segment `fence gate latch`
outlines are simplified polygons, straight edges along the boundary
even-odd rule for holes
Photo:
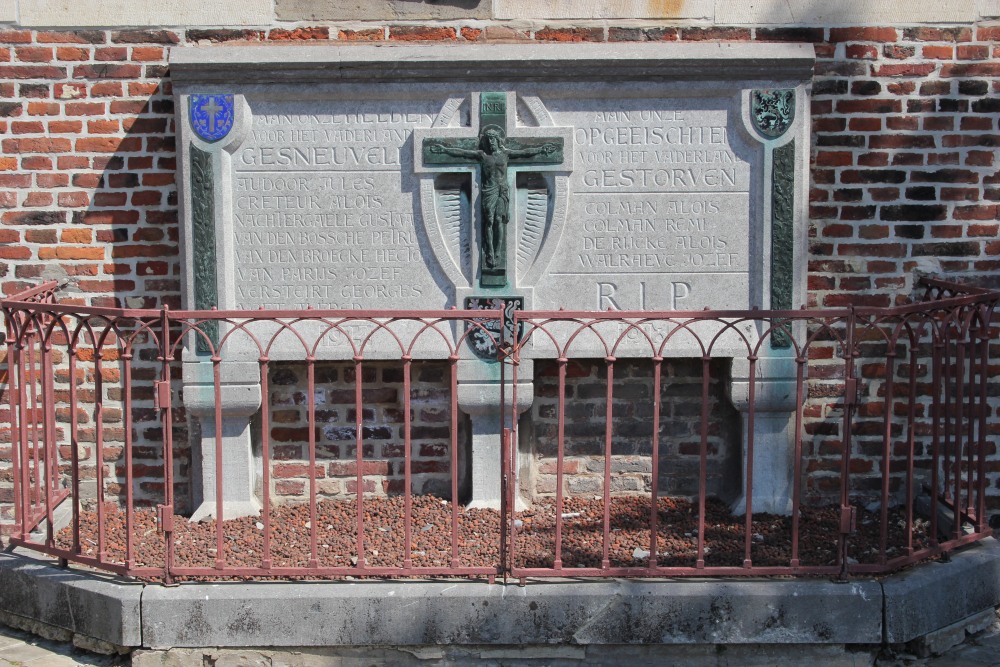
[[[840,529],[840,533],[847,535],[855,533],[857,528],[857,514],[855,506],[841,506]]]
[[[859,385],[856,378],[849,378],[845,380],[844,399],[845,406],[854,407],[858,402],[858,398]]]
[[[174,518],[173,505],[157,505],[157,522],[158,532],[161,534],[172,532],[174,529],[173,524]]]
[[[154,381],[154,409],[162,409],[169,403],[170,385],[167,381]]]

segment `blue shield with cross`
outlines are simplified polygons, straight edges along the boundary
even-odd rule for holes
[[[192,95],[189,102],[189,109],[191,126],[199,137],[208,142],[215,142],[225,137],[232,128],[234,117],[234,95]]]

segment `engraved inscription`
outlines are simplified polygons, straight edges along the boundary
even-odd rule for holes
[[[234,154],[234,177],[232,237],[236,260],[234,293],[239,307],[360,309],[373,307],[424,308],[429,303],[444,306],[444,296],[428,270],[421,251],[411,187],[412,167],[403,148],[416,127],[430,127],[436,115],[430,111],[387,111],[391,102],[371,103],[372,111],[347,112],[329,111],[330,105],[311,105],[317,113],[273,114],[266,104],[255,110],[250,140]]]
[[[686,310],[712,304],[721,307],[744,307],[750,302],[747,288],[750,265],[750,164],[733,145],[730,108],[707,100],[678,101],[675,108],[658,108],[652,100],[621,100],[606,109],[551,109],[556,123],[574,126],[574,170],[568,179],[570,192],[568,219],[573,221],[572,233],[563,235],[550,270],[556,284],[568,289],[576,280],[594,280],[590,294],[580,296],[580,307],[619,310],[639,309]]]

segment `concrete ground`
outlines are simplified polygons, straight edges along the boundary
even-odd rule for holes
[[[128,667],[130,661],[127,656],[104,656],[86,652],[67,642],[52,641],[0,624],[0,667]],[[1000,617],[990,628],[969,638],[962,644],[938,656],[921,658],[903,653],[877,658],[874,667],[1000,667]]]
[[[38,636],[0,624],[0,667],[127,667],[130,663],[128,656],[105,656],[87,652],[76,647],[72,643],[48,640]]]

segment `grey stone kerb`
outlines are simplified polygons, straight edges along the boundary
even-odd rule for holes
[[[841,584],[820,579],[782,580],[552,580],[519,586],[465,581],[186,583],[174,588],[143,584],[76,569],[64,570],[24,553],[0,552],[0,612],[127,647],[268,647],[482,645],[505,646],[682,645],[857,645],[900,644],[933,633],[1000,604],[1000,547],[991,537],[955,553],[948,563],[925,563],[881,581],[863,579]]]
[[[519,299],[527,309],[660,311],[797,307],[805,302],[810,84],[814,55],[811,44],[692,44],[243,46],[177,47],[171,51],[171,74],[178,118],[185,308],[254,309],[443,309],[486,298]],[[257,349],[241,338],[228,341],[221,352],[222,412],[216,412],[208,341],[227,333],[224,326],[184,352],[185,403],[200,425],[204,497],[214,498],[217,472],[223,475],[223,512],[226,517],[257,513],[253,418],[261,403]],[[711,355],[734,358],[732,398],[744,414],[744,446],[754,438],[754,511],[786,512],[790,507],[790,416],[795,409],[790,348],[764,343],[755,371],[760,396],[752,434],[747,420],[748,352],[735,341],[718,345]],[[500,391],[497,363],[484,361],[463,344],[459,364],[459,406],[472,416],[473,503],[486,506],[499,503]],[[485,99],[504,110],[489,116],[499,134],[535,147],[551,141],[550,160],[522,160],[503,172],[507,181],[480,193],[479,158],[445,168],[425,162],[425,142],[477,142]],[[506,278],[499,283],[483,281],[481,201],[510,212],[504,235]],[[552,347],[535,343],[521,355],[517,410],[532,404],[533,360],[556,356]],[[279,344],[267,355],[274,361],[304,358],[301,345]],[[351,349],[322,346],[319,359],[351,359]],[[399,358],[395,351],[375,344],[365,358]],[[580,344],[571,356],[604,357],[594,344]],[[664,355],[678,357],[701,354],[683,342]],[[641,349],[626,343],[615,356],[643,356]],[[443,352],[421,347],[413,358],[434,358]],[[213,500],[199,507],[197,517],[216,513]],[[217,461],[216,430],[223,441]],[[763,331],[745,331],[756,342]]]

